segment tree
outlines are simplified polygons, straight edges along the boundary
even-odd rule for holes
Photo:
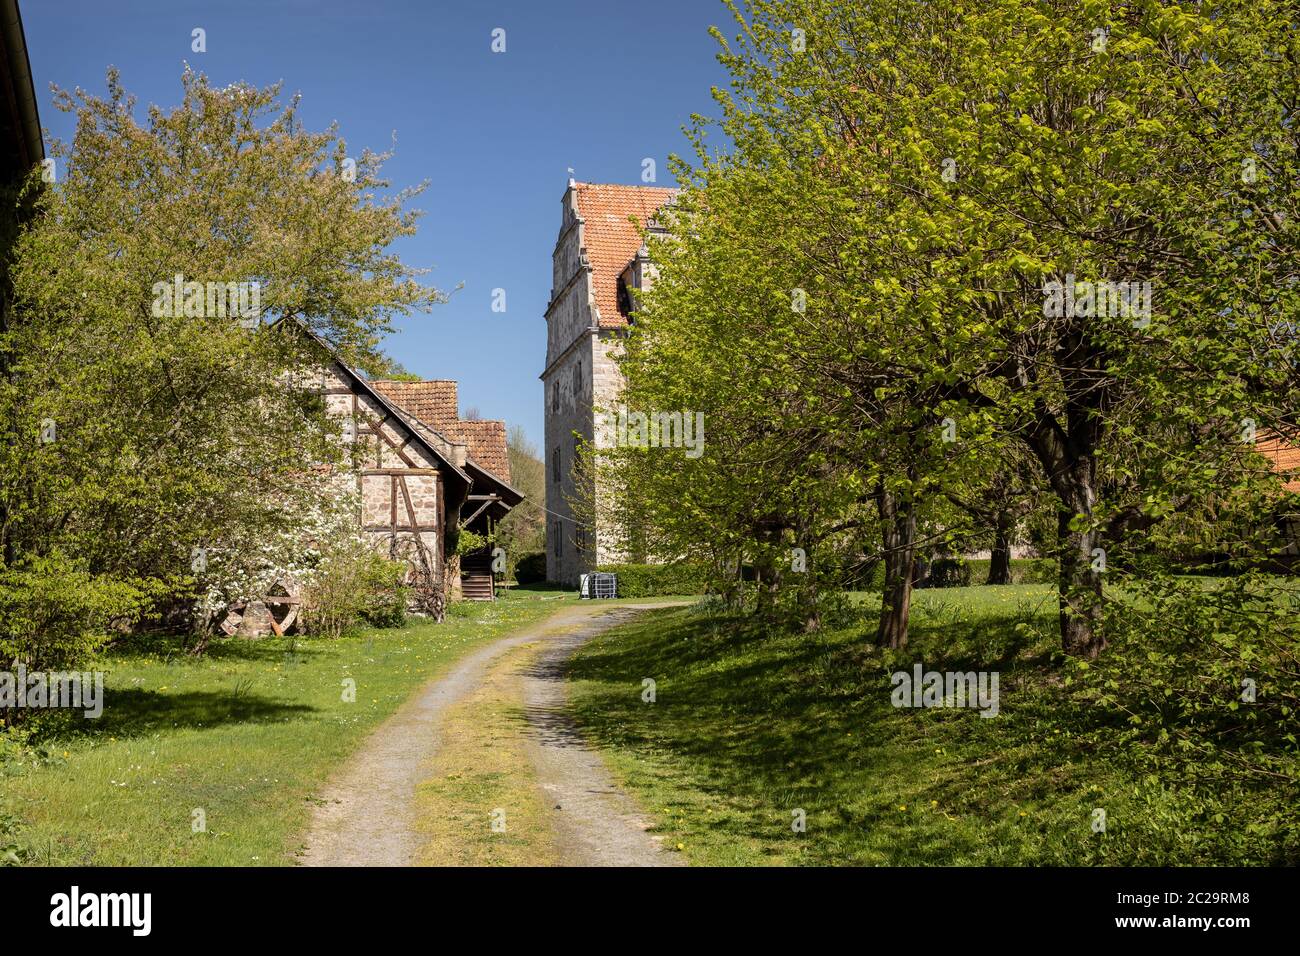
[[[906,104],[912,161],[899,170],[898,186],[911,189],[946,237],[930,254],[961,283],[948,301],[955,311],[978,315],[953,391],[973,406],[992,409],[1004,431],[1026,442],[1057,501],[1062,645],[1071,653],[1092,658],[1106,645],[1099,623],[1109,553],[1123,550],[1128,536],[1205,496],[1244,481],[1236,434],[1259,405],[1275,406],[1277,374],[1259,368],[1278,315],[1276,294],[1249,284],[1261,262],[1241,233],[1258,197],[1241,201],[1240,169],[1259,145],[1294,139],[1285,99],[1266,91],[1295,87],[1294,72],[1264,44],[1295,50],[1268,6],[1141,4],[1111,10],[1089,4],[1010,2],[954,8],[960,19],[947,31],[935,58],[944,79],[931,96]],[[1240,101],[1243,87],[1263,113],[1221,111],[1211,120],[1204,105]],[[953,157],[961,175],[945,183],[942,157]],[[1286,207],[1294,203],[1294,180],[1273,195]],[[1261,38],[1244,58],[1240,34]],[[1276,64],[1268,79],[1251,60],[1259,59]]]
[[[1002,442],[982,450],[980,457],[992,462],[991,468],[967,487],[945,490],[945,497],[973,522],[971,536],[990,548],[990,563],[985,585],[1004,585],[1012,583],[1012,549],[1021,521],[1032,513],[1041,509],[1043,494],[1042,482],[1032,461],[1021,444],[1016,442]]]
[[[15,582],[39,564],[47,580],[62,574],[72,586],[81,576],[142,588],[154,581],[174,603],[203,575],[202,551],[224,540],[292,520],[307,467],[339,457],[320,399],[300,373],[312,358],[305,336],[281,334],[275,319],[303,322],[356,366],[371,366],[392,313],[427,308],[440,297],[388,248],[415,228],[415,213],[403,209],[414,189],[381,198],[380,156],[365,152],[353,160],[336,132],[307,133],[297,118],[296,101],[282,105],[277,90],[238,85],[216,90],[200,75],[184,73],[182,104],[169,112],[151,106],[143,123],[111,70],[106,97],[59,91],[55,105],[77,118],[73,143],[51,145],[64,177],[36,199],[37,216],[14,248],[13,293],[0,334],[0,512],[3,572]]]
[[[658,280],[629,343],[626,371],[634,395],[711,410],[710,435],[730,438],[704,468],[660,456],[637,490],[660,500],[645,510],[684,545],[691,531],[741,552],[775,541],[810,504],[785,492],[821,480],[844,491],[839,507],[816,512],[828,529],[859,518],[862,502],[874,494],[881,512],[889,577],[878,639],[894,645],[906,640],[907,584],[899,567],[915,545],[915,507],[927,496],[968,488],[973,457],[995,440],[1024,446],[1055,507],[1061,637],[1067,653],[1093,658],[1104,648],[1102,583],[1133,536],[1211,494],[1227,495],[1250,479],[1240,435],[1246,422],[1295,423],[1283,395],[1295,380],[1296,38],[1282,5],[1142,3],[1117,7],[1052,0],[934,3],[756,0],[741,12],[734,46],[717,33],[733,85],[717,94],[728,152],[705,148],[706,121],[696,121],[696,166],[678,166],[687,192]],[[945,450],[935,436],[940,423],[954,436]]]
[[[506,551],[508,575],[512,576],[519,559],[528,553],[544,552],[545,546],[546,513],[544,508],[545,494],[545,465],[522,426],[514,425],[508,430],[507,449],[512,485],[524,494],[525,498],[497,525],[496,541]]]

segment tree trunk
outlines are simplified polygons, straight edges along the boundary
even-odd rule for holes
[[[1070,430],[1065,430],[1041,401],[1037,417],[1026,438],[1041,463],[1052,490],[1058,498],[1058,604],[1062,646],[1067,654],[1094,660],[1107,644],[1102,633],[1103,588],[1100,568],[1105,566],[1093,555],[1101,536],[1092,526],[1097,496],[1095,454],[1102,441],[1104,396],[1094,383],[1101,375],[1095,372],[1073,388],[1082,400],[1067,401],[1066,418]],[[1084,372],[1098,368],[1102,360],[1076,341],[1062,345],[1062,366]]]
[[[883,647],[900,648],[907,644],[915,548],[916,516],[914,506],[910,501],[900,501],[890,492],[882,490],[878,493],[878,502],[881,518],[885,574],[881,613],[875,642]]]
[[[1062,508],[1058,514],[1059,567],[1058,584],[1058,599],[1063,649],[1071,655],[1094,660],[1106,646],[1102,628],[1103,592],[1101,570],[1104,566],[1104,553],[1094,554],[1099,545],[1100,533],[1092,529],[1079,530],[1071,527],[1076,516],[1091,518],[1093,494],[1090,482],[1080,482],[1073,508]]]
[[[821,618],[817,583],[812,571],[804,573],[804,579],[800,584],[797,593],[798,609],[804,633],[814,633],[821,629]]]
[[[1010,539],[1013,522],[1008,512],[999,512],[996,519],[994,543],[991,553],[989,570],[986,585],[1011,585],[1011,548]]]
[[[760,617],[770,619],[774,616],[781,584],[781,573],[773,563],[765,557],[756,562],[756,597],[755,614]]]

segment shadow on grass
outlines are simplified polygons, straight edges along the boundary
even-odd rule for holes
[[[863,859],[863,833],[888,832],[891,836],[874,857],[923,865],[951,863],[956,852],[970,849],[982,838],[979,826],[960,830],[922,818],[903,824],[898,794],[907,805],[920,798],[956,801],[996,764],[1036,764],[1006,722],[984,720],[969,709],[898,709],[890,703],[890,673],[922,661],[927,669],[1020,672],[1039,685],[1054,660],[1049,629],[1016,626],[1051,619],[1010,608],[986,610],[977,621],[952,619],[943,613],[919,616],[909,648],[887,653],[870,646],[873,623],[868,617],[814,634],[774,633],[744,618],[685,616],[675,611],[636,623],[608,639],[598,639],[569,664],[568,678],[588,683],[592,692],[579,695],[576,712],[581,731],[600,746],[647,755],[671,754],[677,767],[687,766],[692,790],[728,808],[726,830],[740,837],[769,841],[788,831],[790,807],[818,816],[824,859]],[[641,680],[654,677],[658,697],[653,705],[641,701]],[[1041,689],[1023,703],[1027,712],[1049,704]],[[989,810],[965,800],[968,820],[984,817]],[[867,781],[890,781],[878,794],[862,788]],[[950,757],[933,758],[938,743]],[[962,759],[979,758],[980,770]],[[546,728],[545,715],[531,715]]]
[[[255,638],[231,637],[212,638],[201,655],[192,653],[194,637],[155,631],[120,637],[107,648],[106,664],[113,665],[115,657],[126,655],[156,658],[159,663],[175,666],[193,665],[207,661],[216,662],[280,663],[289,658],[303,661],[337,652],[338,642],[325,638],[300,636]]]
[[[291,704],[238,690],[165,693],[135,688],[116,689],[109,687],[105,689],[103,714],[97,719],[84,718],[82,711],[44,712],[33,726],[38,738],[45,741],[94,737],[133,738],[165,730],[210,728],[227,724],[283,722],[303,718],[317,710],[313,707],[301,704]]]

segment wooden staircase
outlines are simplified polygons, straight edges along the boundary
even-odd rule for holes
[[[461,595],[465,600],[482,601],[493,601],[495,597],[493,575],[491,569],[491,552],[483,551],[461,556]]]

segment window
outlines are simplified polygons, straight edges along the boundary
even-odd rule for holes
[[[575,550],[580,553],[587,551],[588,536],[585,526],[580,525],[576,528],[575,535]]]
[[[582,380],[582,361],[579,359],[574,369],[572,384],[573,392],[575,398],[579,396],[583,393]]]
[[[556,558],[561,557],[562,547],[562,523],[558,520],[553,523],[553,553]]]
[[[617,306],[618,310],[623,317],[628,317],[632,310],[632,303],[630,293],[626,282],[624,278],[620,277],[617,283]]]
[[[559,412],[559,385],[556,381],[552,386],[552,412]]]
[[[561,452],[560,446],[556,446],[553,451],[553,480],[557,485],[562,481]]]

